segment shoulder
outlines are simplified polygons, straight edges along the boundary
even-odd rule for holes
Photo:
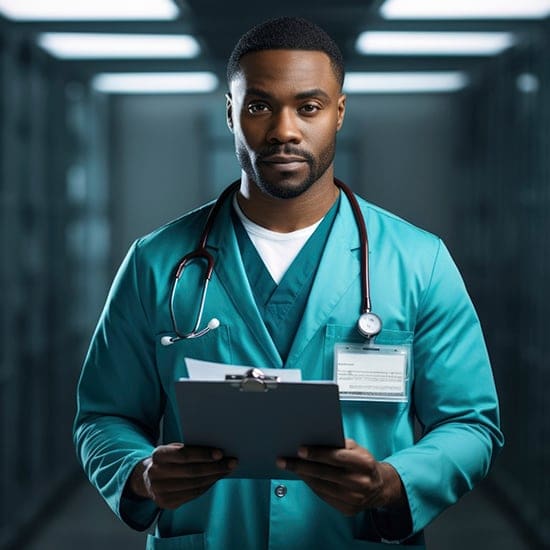
[[[175,219],[170,221],[138,239],[143,246],[170,238],[173,236],[179,237],[183,233],[190,231],[195,233],[197,229],[202,229],[202,225],[205,221],[211,209],[213,203],[209,202],[198,207],[190,211]]]
[[[139,273],[143,276],[151,270],[156,271],[164,269],[168,266],[172,267],[186,254],[197,247],[198,241],[211,207],[211,202],[197,208],[161,226],[149,233],[139,238],[132,244],[126,260],[132,262]]]
[[[199,234],[202,230],[207,217],[213,203],[207,203],[175,219],[170,221],[138,239],[136,243],[136,248],[145,253],[152,252],[166,247],[187,248],[189,242],[195,243]]]
[[[367,201],[360,197],[357,198],[367,226],[368,235],[373,247],[390,247],[416,254],[426,251],[431,255],[436,255],[443,244],[440,237],[402,218],[397,215]]]

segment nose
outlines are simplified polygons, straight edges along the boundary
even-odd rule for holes
[[[302,137],[297,118],[297,114],[292,109],[282,109],[273,113],[271,121],[267,136],[267,141],[270,143],[287,143],[291,142],[298,143],[301,141]]]

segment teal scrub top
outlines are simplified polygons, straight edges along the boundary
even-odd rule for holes
[[[245,272],[261,317],[284,363],[288,355],[295,334],[299,326],[323,250],[339,205],[339,200],[337,200],[299,252],[278,285],[273,279],[237,215],[233,210],[232,217],[234,227]]]
[[[348,198],[342,196],[303,311],[284,362],[260,313],[244,267],[231,218],[230,199],[223,205],[207,243],[216,263],[205,304],[203,319],[219,318],[221,326],[202,337],[162,346],[159,340],[166,335],[174,335],[168,306],[171,278],[180,258],[195,248],[211,204],[191,212],[134,243],[117,274],[87,354],[80,379],[74,433],[77,452],[86,473],[113,511],[132,528],[144,530],[156,521],[155,533],[148,536],[147,549],[286,549],[381,548],[386,545],[365,539],[372,528],[369,510],[348,518],[321,500],[302,481],[223,479],[201,496],[175,510],[157,510],[151,501],[134,501],[122,496],[125,484],[136,464],[150,455],[156,444],[182,441],[173,387],[174,380],[187,375],[184,357],[264,368],[300,368],[304,380],[332,379],[334,344],[343,341],[357,341],[356,325],[361,303],[359,237]],[[492,373],[478,318],[456,267],[440,239],[358,198],[368,228],[372,306],[385,325],[376,343],[412,345],[412,362],[407,402],[342,402],[344,431],[377,458],[393,465],[402,479],[410,507],[413,533],[420,533],[427,524],[485,476],[504,440],[499,428],[498,404]],[[199,269],[190,270],[184,276],[174,306],[182,332],[193,327],[201,289]],[[422,428],[421,438],[415,439],[415,417]],[[282,484],[286,486],[286,495],[275,489]]]

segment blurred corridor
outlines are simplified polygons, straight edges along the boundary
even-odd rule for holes
[[[232,138],[225,124],[224,63],[237,37],[252,23],[282,12],[308,16],[326,28],[343,48],[349,73],[429,73],[461,75],[451,87],[435,89],[357,89],[348,78],[347,118],[339,137],[335,174],[366,199],[442,237],[461,270],[484,327],[499,395],[506,445],[486,482],[435,521],[427,535],[430,550],[478,549],[523,550],[550,548],[550,363],[546,349],[550,325],[550,11],[483,16],[391,17],[383,12],[383,0],[307,3],[298,8],[286,0],[276,7],[241,1],[236,10],[222,0],[167,1],[175,10],[172,18],[83,20],[76,16],[21,16],[17,10],[26,2],[0,0],[0,375],[0,549],[108,549],[142,548],[144,537],[120,525],[81,476],[70,433],[75,410],[75,390],[83,358],[116,269],[134,239],[212,198],[239,173]],[[197,36],[198,53],[153,58],[145,52],[130,60],[121,55],[75,57],[75,44],[67,55],[47,49],[44,33],[106,32]],[[360,53],[355,39],[365,30],[502,33],[505,45],[495,51],[427,54]],[[99,74],[209,72],[211,78],[202,90],[115,91]]]
[[[121,524],[112,514],[96,493],[85,481],[75,486],[66,502],[45,520],[38,530],[27,540],[21,543],[20,550],[54,550],[74,548],[81,550],[124,550],[144,547],[145,535],[131,530]],[[457,504],[448,510],[431,525],[426,534],[429,550],[523,550],[537,550],[538,545],[517,529],[514,523],[509,521],[507,515],[490,495],[490,491],[484,486],[467,495]]]

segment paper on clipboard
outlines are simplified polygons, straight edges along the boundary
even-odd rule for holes
[[[190,380],[198,380],[205,381],[209,380],[216,381],[220,381],[225,380],[225,375],[243,375],[251,367],[224,364],[188,358],[185,358],[185,361]],[[278,376],[281,382],[301,382],[301,369],[278,369],[268,368],[261,371],[268,376]]]
[[[278,469],[275,463],[277,457],[294,456],[301,445],[319,445],[333,447],[344,447],[344,441],[338,387],[334,382],[278,382],[274,388],[263,391],[243,391],[237,384],[223,380],[196,380],[186,379],[175,382],[175,390],[179,411],[184,443],[188,445],[209,446],[222,449],[225,455],[235,457],[240,461],[230,477],[243,478],[268,478],[295,479],[295,475],[290,472]]]

